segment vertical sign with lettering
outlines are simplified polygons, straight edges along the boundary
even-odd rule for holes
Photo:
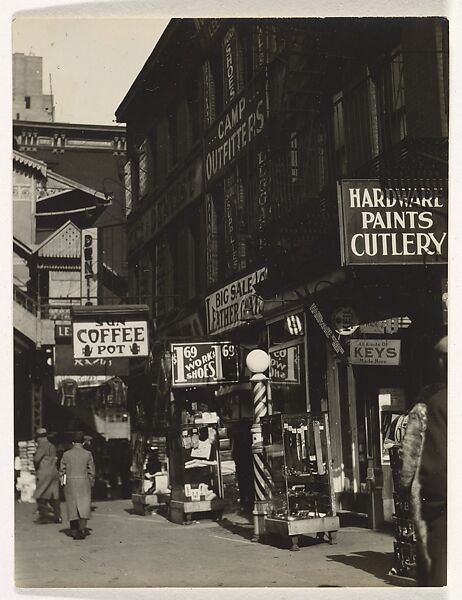
[[[257,244],[260,251],[266,246],[266,224],[267,216],[268,194],[268,174],[266,160],[266,152],[262,151],[257,153],[258,167],[258,187],[256,197],[256,216],[258,237]]]
[[[238,235],[237,216],[236,203],[237,205],[237,178],[236,170],[232,169],[230,173],[225,176],[223,181],[224,189],[224,224],[226,256],[226,261],[227,267],[230,272],[237,272],[239,268]]]
[[[207,284],[209,286],[216,282],[218,278],[218,250],[217,227],[217,221],[216,210],[214,204],[212,194],[206,194],[205,199],[206,220],[207,230],[206,246],[207,256]]]
[[[225,105],[232,101],[233,101],[242,88],[240,61],[238,41],[234,27],[228,30],[223,41],[223,65],[224,87],[224,95]]]
[[[97,228],[82,229],[81,236],[81,295],[82,305],[96,305],[98,288],[97,282],[98,266],[98,232]]]
[[[206,126],[210,126],[215,119],[215,89],[213,77],[210,62],[207,61],[203,66],[204,97],[204,110],[205,122]]]

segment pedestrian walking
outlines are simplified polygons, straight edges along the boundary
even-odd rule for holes
[[[419,477],[421,489],[422,511],[422,516],[427,528],[427,547],[430,563],[425,584],[429,586],[444,586],[447,582],[447,387],[446,383],[447,361],[447,337],[443,337],[435,347],[437,355],[440,376],[445,382],[432,394],[427,403],[427,425],[423,444]]]
[[[62,523],[59,496],[59,477],[57,467],[57,461],[56,448],[48,439],[47,434],[47,430],[43,428],[39,428],[36,433],[37,445],[33,460],[36,473],[36,488],[34,494],[37,503],[38,513],[38,517],[35,523],[42,524],[54,522],[58,523]],[[52,519],[50,515],[50,504],[54,516]]]
[[[66,503],[68,520],[70,521],[71,535],[75,540],[84,539],[87,533],[87,521],[90,517],[91,513],[91,488],[94,483],[95,471],[93,458],[91,453],[83,447],[84,436],[81,432],[77,432],[74,436],[73,441],[73,447],[64,453],[61,461],[60,470],[61,480],[64,486],[64,492]]]
[[[400,485],[404,491],[410,492],[412,514],[417,545],[417,583],[421,586],[438,586],[445,585],[446,579],[446,452],[447,435],[446,406],[447,402],[446,371],[447,338],[443,338],[435,347],[436,357],[436,382],[426,386],[420,392],[415,405],[410,412],[401,450],[402,466],[400,476]]]
[[[417,557],[416,561],[417,571],[416,578],[419,583],[423,582],[429,569],[430,561],[427,549],[427,529],[426,524],[422,517],[421,494],[421,489],[419,475],[423,443],[427,421],[427,408],[425,399],[427,388],[418,396],[418,401],[410,411],[400,452],[402,463],[399,480],[402,491],[410,495],[411,512],[415,530]]]

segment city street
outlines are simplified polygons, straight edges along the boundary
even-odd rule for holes
[[[221,523],[204,520],[185,526],[172,524],[162,515],[154,514],[143,517],[131,514],[131,503],[128,499],[94,503],[93,517],[89,524],[93,532],[85,541],[75,541],[67,535],[68,524],[37,525],[33,523],[35,504],[16,503],[16,586],[21,587],[278,587],[341,587],[392,586],[409,584],[387,574],[393,563],[393,535],[355,527],[344,528],[339,532],[337,545],[316,542],[313,538],[301,538],[301,552],[289,552],[281,542],[278,547],[250,542],[252,527],[245,517],[227,514]]]

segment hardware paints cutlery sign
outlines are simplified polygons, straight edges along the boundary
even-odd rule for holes
[[[384,187],[376,180],[343,180],[340,185],[339,201],[341,232],[342,262],[346,265],[379,264],[413,264],[446,263],[448,254],[447,215],[448,204],[447,191],[441,185],[425,186],[414,184]]]

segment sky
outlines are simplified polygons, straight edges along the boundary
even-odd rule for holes
[[[91,124],[114,124],[116,110],[153,49],[170,19],[149,17],[113,18],[109,17],[38,17],[16,16],[12,25],[12,51],[43,56],[43,93],[50,93],[50,73],[55,104],[55,122]]]

